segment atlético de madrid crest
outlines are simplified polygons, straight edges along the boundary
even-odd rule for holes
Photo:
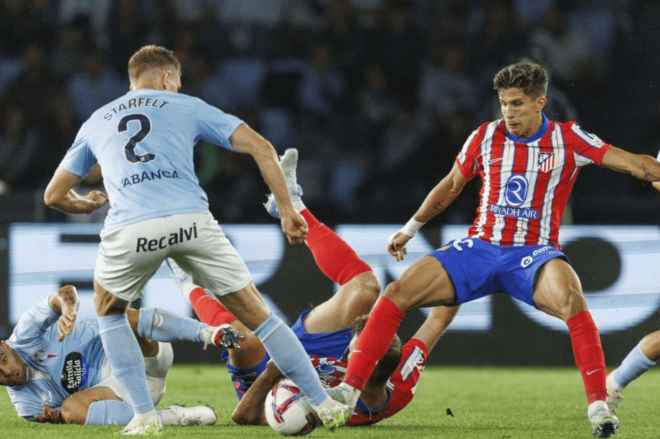
[[[554,153],[539,153],[538,162],[540,172],[546,173],[550,171],[554,168]]]

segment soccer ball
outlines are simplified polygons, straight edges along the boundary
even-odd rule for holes
[[[282,435],[291,436],[302,436],[308,434],[316,428],[321,423],[312,408],[307,398],[301,390],[290,379],[283,379],[269,392],[265,401],[265,413],[267,421],[271,428]]]

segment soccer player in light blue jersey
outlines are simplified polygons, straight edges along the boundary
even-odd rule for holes
[[[126,425],[133,417],[133,410],[108,361],[102,345],[97,321],[77,320],[78,296],[75,287],[67,285],[40,301],[22,315],[8,340],[0,342],[0,385],[5,386],[18,415],[30,421],[94,425]],[[150,397],[155,405],[164,397],[166,376],[172,364],[173,354],[169,341],[184,340],[209,343],[218,329],[191,319],[154,308],[136,310],[129,308],[127,312],[132,330],[139,341],[141,352],[145,359],[145,374],[149,384]],[[175,405],[159,411],[165,425],[215,424],[217,417],[212,407],[202,406],[186,408]],[[230,331],[226,333],[234,336],[234,341],[238,340],[238,333]]]
[[[349,407],[330,399],[319,382],[302,346],[289,327],[269,310],[252,281],[246,266],[209,212],[207,197],[199,184],[193,168],[193,147],[202,140],[239,153],[249,154],[255,161],[280,210],[282,229],[291,244],[303,243],[307,234],[307,226],[303,217],[295,211],[273,146],[241,120],[190,96],[178,93],[181,86],[181,64],[171,51],[158,46],[144,46],[129,59],[130,92],[96,111],[84,124],[46,189],[43,200],[49,206],[71,214],[89,213],[109,202],[110,208],[101,236],[100,250],[95,269],[95,300],[102,342],[106,353],[133,405],[135,416],[121,433],[126,434],[161,433],[162,425],[149,396],[144,373],[143,360],[125,314],[128,303],[140,297],[144,286],[168,256],[192,277],[196,284],[213,292],[229,310],[259,337],[278,368],[303,389],[324,424],[330,428],[343,424],[349,416]],[[98,190],[82,196],[73,191],[95,163],[100,164],[107,196]]]

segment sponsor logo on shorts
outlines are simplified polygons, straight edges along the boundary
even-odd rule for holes
[[[193,223],[193,226],[187,229],[179,228],[178,233],[174,233],[154,239],[150,239],[145,237],[138,237],[137,239],[136,252],[151,252],[163,249],[167,247],[189,241],[198,237],[196,223]]]
[[[552,246],[545,246],[541,248],[536,250],[532,253],[532,256],[536,256],[540,254],[550,250],[554,250],[554,247]],[[549,253],[552,254],[553,252]]]
[[[523,257],[520,264],[522,268],[525,268],[529,266],[533,261],[534,260],[533,257],[529,256],[525,256],[524,259]]]

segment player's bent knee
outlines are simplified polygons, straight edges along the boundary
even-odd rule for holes
[[[77,424],[81,425],[85,423],[87,416],[87,410],[89,409],[74,398],[66,398],[62,404],[61,410],[62,420],[67,424]]]
[[[404,287],[403,289],[401,281],[394,281],[388,285],[385,290],[384,295],[386,297],[401,309],[405,311],[410,307],[412,303],[410,294],[406,294]]]

